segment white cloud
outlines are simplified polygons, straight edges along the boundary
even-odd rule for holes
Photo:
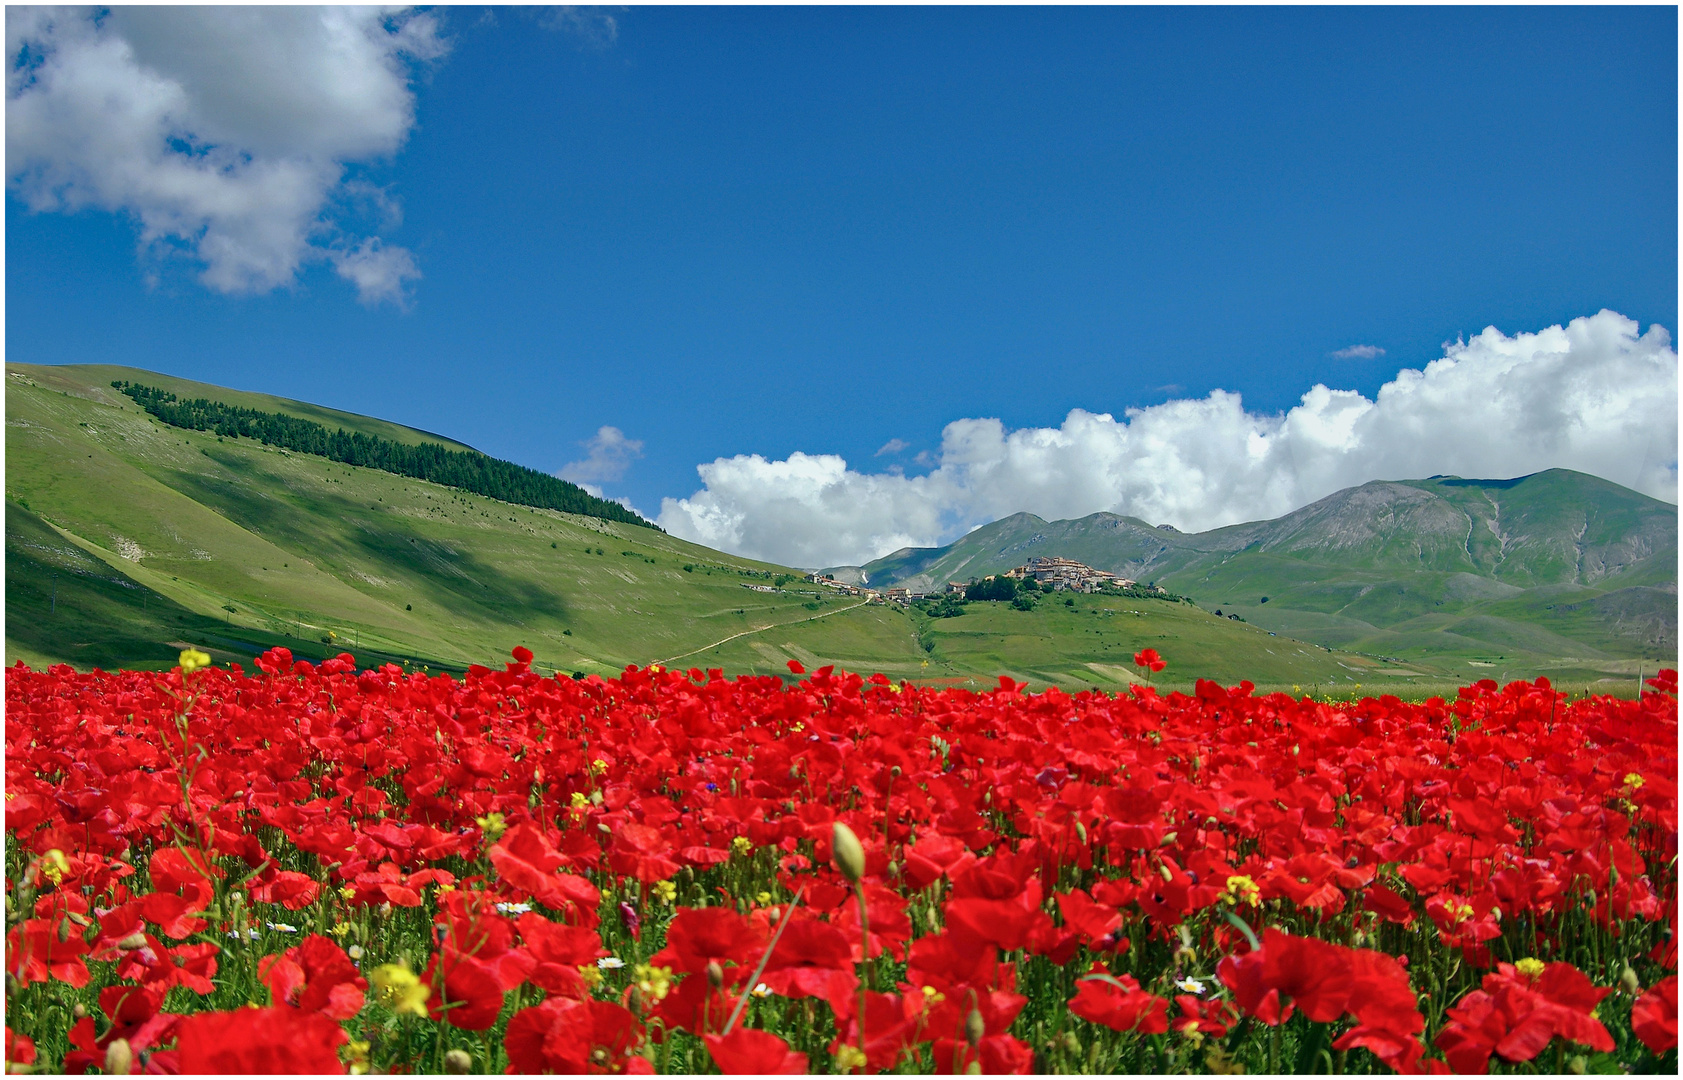
[[[664,499],[659,524],[676,535],[728,551],[801,567],[860,563],[901,547],[946,544],[979,524],[1025,509],[1051,520],[1109,510],[1192,531],[1281,515],[1340,489],[1376,479],[1409,479],[1441,474],[1503,479],[1557,466],[1592,473],[1674,503],[1677,497],[1677,357],[1667,332],[1607,311],[1545,330],[1508,337],[1491,327],[1469,341],[1446,344],[1444,356],[1420,370],[1403,370],[1371,400],[1357,392],[1315,385],[1283,416],[1249,413],[1238,395],[1225,392],[1128,411],[1124,419],[1073,409],[1060,427],[1008,431],[995,419],[958,419],[944,429],[939,467],[922,477],[858,473],[839,456],[796,453],[779,462],[750,454],[698,466],[704,487],[686,499]]]
[[[379,237],[371,237],[352,249],[333,252],[330,256],[337,273],[357,286],[361,302],[369,306],[387,300],[402,308],[407,305],[403,286],[405,281],[420,278],[421,274],[410,252],[400,247],[383,245]]]
[[[589,452],[584,460],[566,463],[556,474],[562,478],[578,484],[600,498],[602,494],[599,484],[604,481],[614,481],[622,478],[632,461],[641,457],[644,443],[640,440],[629,439],[618,427],[603,425],[592,439],[579,443]]]
[[[304,264],[327,259],[358,288],[363,302],[402,301],[402,282],[420,276],[407,250],[349,234],[336,212],[370,198],[388,223],[397,213],[390,196],[361,181],[345,182],[348,165],[388,158],[400,149],[415,120],[409,77],[413,64],[442,56],[446,48],[434,16],[380,8],[134,6],[110,8],[7,8],[7,183],[36,212],[71,212],[89,207],[125,214],[137,223],[142,251],[153,258],[180,252],[202,263],[201,282],[224,293],[260,293],[291,284]]]
[[[1337,350],[1329,354],[1334,359],[1372,359],[1383,356],[1386,352],[1385,348],[1367,344],[1359,344]]]
[[[882,456],[888,454],[897,454],[911,446],[907,441],[896,438],[892,438],[878,450],[874,456]]]
[[[583,48],[603,51],[615,43],[618,33],[617,19],[599,7],[562,5],[540,9],[539,24],[548,29],[558,30],[575,37]]]

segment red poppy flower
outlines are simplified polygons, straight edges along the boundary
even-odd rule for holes
[[[935,1017],[927,1016],[923,995],[906,995],[868,991],[865,996],[866,1017],[865,1036],[866,1072],[891,1071],[909,1055],[915,1055],[917,1045],[926,1038],[926,1029],[940,1021]],[[832,1055],[844,1045],[857,1047],[859,1043],[858,1001],[852,998],[850,1009],[838,1011],[838,1033],[828,1049]]]
[[[680,908],[667,931],[666,946],[650,959],[651,965],[672,967],[674,971],[698,974],[704,973],[709,962],[718,962],[725,970],[727,984],[744,974],[736,968],[756,964],[766,945],[766,939],[747,918],[724,906],[697,909]]]
[[[580,1002],[563,999],[548,999],[539,1005],[519,1011],[510,1019],[504,1041],[512,1073],[599,1073],[621,1071],[627,1064],[626,1059],[642,1041],[642,1026],[631,1012],[616,1004],[598,1001]]]
[[[1154,673],[1162,670],[1167,665],[1156,650],[1151,648],[1147,648],[1136,652],[1134,659],[1134,665],[1148,669]]]
[[[446,959],[443,953],[436,953],[421,977],[421,983],[433,988],[427,1004],[433,1020],[443,1020],[458,1028],[483,1031],[494,1025],[504,1003],[504,989],[495,971],[488,965],[473,957],[455,954]],[[444,973],[441,981],[438,973],[442,963]]]
[[[1069,893],[1060,893],[1055,896],[1065,926],[1076,933],[1083,944],[1091,946],[1103,940],[1110,939],[1121,924],[1121,916],[1117,909],[1105,904],[1095,903],[1084,890],[1076,889]]]
[[[1168,1002],[1141,989],[1140,984],[1130,975],[1113,976],[1100,964],[1095,962],[1086,974],[1079,980],[1076,997],[1070,1000],[1068,1008],[1075,1015],[1118,1031],[1145,1034],[1159,1034],[1168,1030],[1167,1012]]]
[[[614,831],[613,844],[609,852],[609,864],[614,873],[632,877],[645,885],[671,877],[680,866],[670,857],[675,847],[658,828],[634,822],[622,825]]]
[[[595,931],[582,928],[557,925],[534,912],[522,915],[517,924],[522,939],[535,965],[528,977],[532,983],[550,993],[582,999],[588,997],[588,986],[579,973],[579,968],[609,954]]]
[[[7,1066],[15,1064],[24,1065],[32,1065],[36,1059],[36,1048],[32,1039],[27,1036],[16,1034],[8,1027],[4,1028],[5,1046],[4,1060]],[[8,1072],[14,1071],[7,1067]]]
[[[1677,976],[1673,974],[1652,987],[1636,1001],[1632,1008],[1631,1021],[1633,1032],[1653,1054],[1660,1055],[1678,1046],[1678,1019]]]
[[[344,1074],[337,1049],[348,1040],[341,1026],[326,1015],[279,1006],[265,1009],[242,1008],[229,1012],[203,1012],[181,1018],[179,1026],[179,1068],[183,1074],[239,1074],[308,1073]]]
[[[529,822],[514,826],[495,844],[488,848],[487,855],[501,879],[549,908],[563,911],[573,904],[585,903],[593,907],[600,901],[595,888],[582,878],[556,873],[571,861],[552,845],[539,826]]]
[[[362,1010],[367,983],[344,950],[330,939],[321,935],[310,935],[299,945],[280,954],[263,957],[258,962],[258,976],[269,985],[274,1002],[290,1004],[305,1011],[319,1011],[337,1020],[348,1020]]]
[[[809,917],[796,916],[789,922],[770,957],[762,979],[773,992],[791,998],[810,997],[823,998],[839,1011],[844,1011],[857,985],[850,946],[841,932],[829,924]]]
[[[78,988],[87,985],[92,976],[83,959],[90,947],[79,934],[66,934],[61,941],[59,930],[63,920],[27,919],[7,936],[7,967],[23,986],[56,978]]]
[[[149,871],[155,892],[177,894],[186,899],[191,910],[201,911],[208,907],[214,898],[214,888],[202,871],[206,870],[219,876],[221,872],[200,853],[194,853],[191,858],[175,847],[164,847],[156,851],[150,860]]]
[[[302,873],[291,871],[277,871],[267,880],[253,885],[251,893],[253,901],[264,903],[277,903],[292,911],[300,910],[316,902],[322,891],[322,883]],[[171,936],[181,937],[186,935],[172,934]]]
[[[738,1026],[728,1036],[710,1035],[704,1037],[705,1045],[722,1074],[805,1074],[808,1070],[808,1061],[805,1055],[791,1049],[783,1039],[769,1032]]]
[[[1614,1049],[1613,1040],[1592,1010],[1609,989],[1594,987],[1583,973],[1568,963],[1549,963],[1534,975],[1522,972],[1514,965],[1504,963],[1483,979],[1480,990],[1471,991],[1446,1011],[1449,1021],[1434,1041],[1457,1072],[1484,1072],[1493,1053],[1511,1062],[1531,1061],[1556,1035],[1603,1052]]]

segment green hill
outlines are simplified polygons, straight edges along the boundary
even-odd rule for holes
[[[1468,678],[1509,674],[1496,655],[1472,668],[1454,650],[1464,638],[1491,645],[1498,629],[1522,633],[1508,656],[1544,657],[1563,640],[1675,634],[1675,593],[1651,557],[1620,543],[1621,524],[1583,534],[1582,583],[1536,587],[1523,578],[1563,558],[1558,544],[1532,554],[1503,517],[1509,540],[1485,553],[1511,581],[1473,569],[1447,573],[1436,595],[1476,597],[1478,607],[1444,624],[1406,628],[1422,644],[1401,664],[1368,647],[1374,623],[1356,619],[1385,599],[1341,579],[1299,584],[1293,626],[1269,621],[1289,606],[1255,605],[1249,594],[1294,573],[1313,530],[1219,545],[1103,514],[1097,528],[1018,515],[966,537],[995,540],[993,552],[901,554],[902,561],[968,577],[1043,553],[1069,554],[1100,566],[1105,543],[1179,591],[1228,605],[1251,621],[1243,624],[1192,606],[1116,596],[1046,597],[1031,612],[979,601],[952,619],[863,602],[805,582],[797,571],[727,555],[636,525],[500,502],[434,483],[159,422],[109,384],[121,379],[406,444],[462,444],[384,421],[119,367],[7,365],[6,663],[165,667],[187,643],[206,648],[220,661],[242,661],[275,644],[312,660],[349,649],[365,664],[392,661],[454,670],[501,663],[517,643],[533,649],[540,670],[610,674],[633,662],[782,675],[789,659],[928,681],[987,686],[1003,673],[1038,686],[1123,688],[1136,677],[1132,653],[1153,646],[1171,661],[1158,685],[1189,690],[1195,677],[1287,688],[1442,693]],[[1642,658],[1606,650],[1598,658],[1546,668],[1558,678],[1631,682]],[[1406,599],[1386,601],[1403,614],[1420,604],[1413,581]],[[1355,650],[1324,646],[1332,628]],[[1514,677],[1544,670],[1513,662]]]
[[[1051,523],[1023,513],[983,526],[947,548],[905,549],[858,569],[872,585],[926,588],[1003,571],[1039,555],[1068,557],[1196,598],[1200,606],[1242,616],[1253,625],[1325,646],[1458,667],[1620,672],[1677,658],[1677,508],[1603,480],[1567,470],[1552,470],[1512,480],[1484,481],[1447,477],[1405,482],[1377,482],[1347,489],[1278,519],[1191,534],[1110,513]]]
[[[793,570],[726,555],[635,525],[503,503],[424,481],[159,422],[109,384],[124,380],[410,444],[446,439],[367,417],[116,367],[7,365],[6,661],[91,667],[167,667],[187,643],[205,647],[220,661],[242,661],[277,643],[309,659],[352,650],[363,663],[397,661],[454,669],[501,662],[516,643],[533,649],[539,669],[606,674],[654,661],[741,673],[785,673],[788,659],[918,679],[990,685],[1001,672],[1040,684],[1126,686],[1134,649],[1154,644],[1173,661],[1167,684],[1189,689],[1194,676],[1310,684],[1351,683],[1367,661],[1290,643],[1195,610],[1116,599],[1021,612],[979,603],[955,620],[869,604],[808,584]]]

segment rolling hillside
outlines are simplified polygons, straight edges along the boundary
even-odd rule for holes
[[[1192,534],[1109,513],[1052,523],[1023,513],[986,525],[946,548],[905,549],[856,570],[873,584],[921,587],[997,573],[1040,555],[1064,556],[1192,596],[1203,607],[1240,615],[1254,625],[1326,646],[1420,661],[1618,671],[1677,658],[1677,508],[1596,478],[1562,469],[1510,480],[1484,481],[1447,477],[1405,482],[1374,482],[1335,494],[1281,518]]]
[[[1003,672],[1039,685],[1123,687],[1133,678],[1132,651],[1154,644],[1173,661],[1162,682],[1189,690],[1194,676],[1319,685],[1356,682],[1372,661],[1305,646],[1192,609],[1117,599],[1020,613],[981,603],[959,618],[938,619],[846,598],[808,584],[794,570],[727,556],[647,528],[498,502],[427,482],[160,423],[109,385],[122,379],[406,442],[437,441],[438,436],[318,407],[120,368],[7,366],[6,661],[91,667],[169,666],[184,644],[206,646],[219,661],[240,661],[277,643],[311,659],[349,649],[365,664],[392,661],[460,670],[473,663],[498,665],[516,643],[533,649],[539,669],[604,674],[655,661],[742,673],[784,673],[789,659],[924,680],[990,685]]]
[[[926,655],[901,618],[876,607],[857,611],[773,567],[724,555],[646,528],[503,503],[422,481],[161,424],[108,385],[117,377],[163,386],[184,396],[224,398],[246,407],[297,414],[324,424],[412,443],[437,437],[371,419],[121,368],[7,366],[7,662],[166,665],[185,640],[209,645],[220,659],[248,660],[255,647],[283,643],[305,657],[349,649],[366,661],[390,657],[452,668],[499,663],[515,643],[532,647],[541,666],[571,672],[615,673],[626,664],[670,659],[731,638],[701,657],[742,670],[773,667],[753,646],[760,626],[840,662],[899,661],[908,673]]]

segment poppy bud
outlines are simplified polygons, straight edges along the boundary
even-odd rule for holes
[[[982,1068],[979,1060],[972,1060],[966,1067],[966,1075],[982,1075]]]
[[[966,1018],[964,1031],[966,1040],[972,1049],[978,1047],[986,1031],[985,1021],[978,1008],[972,1007]]]
[[[133,1054],[129,1041],[120,1038],[113,1041],[107,1048],[103,1069],[106,1074],[126,1075],[130,1073],[133,1060]]]
[[[833,827],[832,843],[833,849],[833,860],[836,867],[851,883],[857,884],[861,879],[865,871],[865,854],[857,835],[844,823],[837,821]]]
[[[471,1056],[464,1050],[457,1048],[446,1052],[444,1061],[445,1072],[451,1074],[465,1074],[471,1071],[473,1062]]]
[[[1158,867],[1159,872],[1166,883],[1172,883],[1173,879],[1173,872],[1166,864],[1159,864]]]
[[[1063,1034],[1063,1042],[1064,1048],[1069,1054],[1074,1055],[1079,1054],[1081,1047],[1078,1037],[1071,1031],[1066,1030]]]
[[[1568,1073],[1578,1075],[1583,1075],[1587,1073],[1587,1059],[1582,1055],[1576,1055],[1568,1062],[1567,1069]]]
[[[139,930],[117,942],[117,948],[127,951],[137,950],[145,947],[147,943],[144,933]]]
[[[1626,991],[1633,995],[1639,994],[1642,988],[1638,977],[1632,968],[1627,965],[1623,970],[1621,976],[1621,981]]]
[[[710,960],[707,964],[705,969],[707,980],[710,986],[715,989],[722,987],[724,979],[724,973],[722,967],[717,960]]]
[[[897,877],[899,874],[899,867],[896,861],[891,860],[887,866],[887,872],[890,877]]]
[[[1174,844],[1178,838],[1178,832],[1171,831],[1165,834],[1158,845],[1164,847]]]
[[[79,1020],[86,1017],[88,1013],[86,1006],[81,1002],[76,1002],[72,1009],[73,1017]]]
[[[1083,844],[1087,843],[1088,837],[1087,831],[1082,822],[1078,821],[1075,824],[1075,828],[1079,841]]]

